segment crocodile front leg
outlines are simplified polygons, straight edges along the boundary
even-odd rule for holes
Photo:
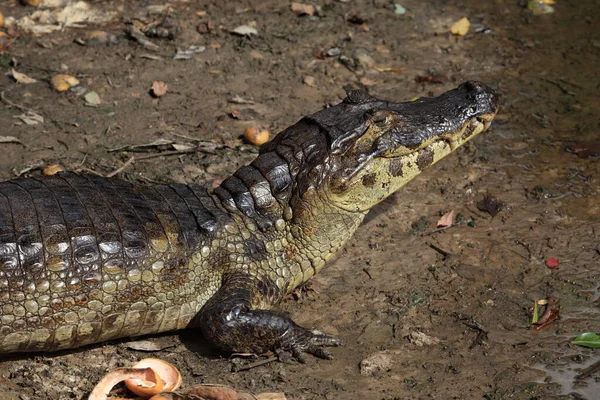
[[[281,299],[280,291],[270,279],[259,279],[243,273],[236,273],[227,277],[220,289],[204,306],[200,312],[198,324],[206,338],[219,348],[227,352],[250,352],[258,354],[273,351],[283,360],[293,357],[302,362],[306,362],[302,353],[309,353],[321,358],[332,359],[332,354],[323,347],[327,346],[338,346],[342,344],[339,339],[326,335],[319,331],[307,329],[298,325],[285,315],[266,309],[260,309],[260,306],[274,304]]]

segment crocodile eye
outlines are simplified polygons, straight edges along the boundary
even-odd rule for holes
[[[370,111],[366,113],[366,116],[369,121],[373,124],[379,126],[384,126],[386,125],[388,121],[388,114],[380,110],[373,110],[375,111]]]
[[[469,114],[475,114],[477,111],[478,110],[474,107],[470,107],[468,110]]]

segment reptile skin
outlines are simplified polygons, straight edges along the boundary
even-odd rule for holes
[[[380,100],[362,92],[351,92],[342,103],[301,119],[261,148],[260,154],[250,165],[242,167],[211,193],[199,185],[133,185],[121,180],[69,173],[0,182],[0,353],[65,349],[117,338],[155,333],[198,326],[207,340],[226,352],[273,352],[302,359],[304,351],[327,359],[332,355],[323,347],[340,344],[338,339],[299,326],[286,316],[270,310],[287,294],[318,272],[355,232],[369,209],[403,186],[415,176],[488,127],[497,110],[497,98],[493,90],[478,82],[470,81],[440,96],[401,104]]]

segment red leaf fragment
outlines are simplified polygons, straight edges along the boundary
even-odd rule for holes
[[[546,261],[546,266],[551,269],[555,269],[558,268],[560,261],[559,263],[559,259],[555,258],[548,258]]]
[[[443,228],[453,226],[455,221],[456,213],[454,210],[451,211],[445,214],[437,221],[436,226],[438,228]]]

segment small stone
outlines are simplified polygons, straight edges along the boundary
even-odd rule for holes
[[[335,47],[328,49],[326,52],[326,56],[331,57],[335,57],[340,55],[341,53],[341,49],[337,47]]]
[[[411,343],[417,346],[422,347],[426,345],[434,345],[439,343],[440,341],[439,339],[418,331],[414,331],[409,334],[408,338]]]
[[[314,77],[310,76],[305,76],[303,79],[303,83],[310,87],[315,87],[315,82],[316,82]]]
[[[364,359],[360,363],[360,374],[364,376],[372,376],[378,373],[387,371],[392,366],[393,362],[390,356],[383,352],[379,352],[371,355]]]

